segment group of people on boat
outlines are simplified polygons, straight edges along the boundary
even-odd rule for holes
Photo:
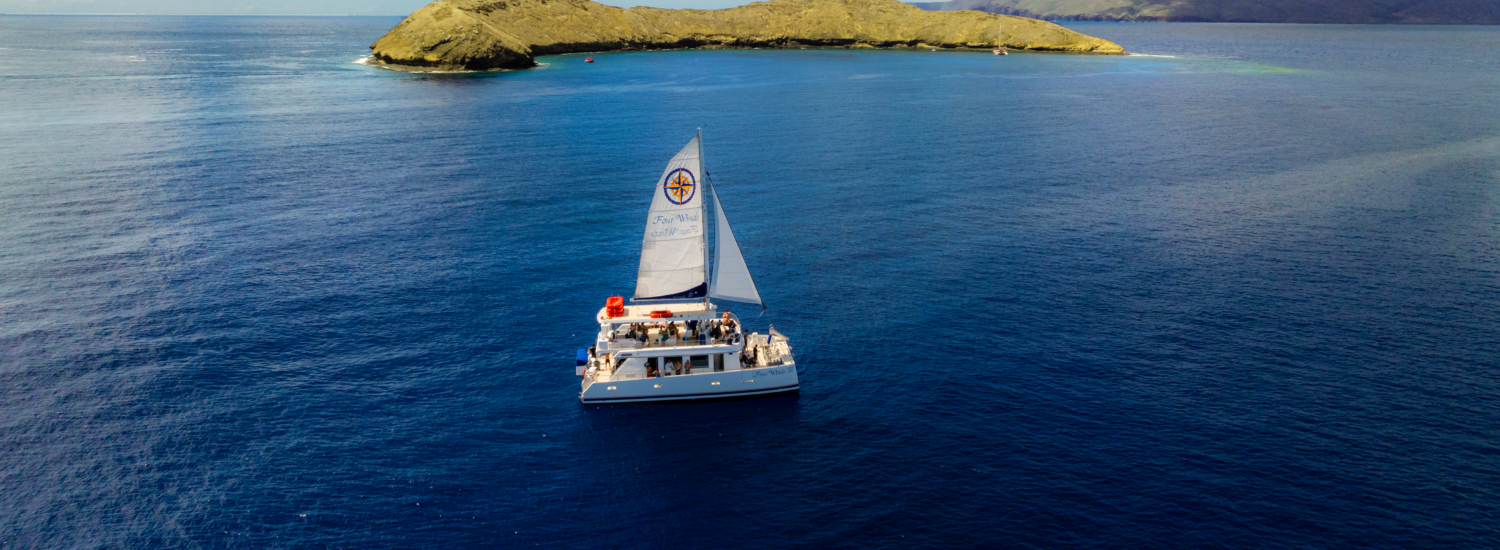
[[[741,351],[741,362],[742,368],[752,368],[759,365],[759,347],[748,345],[743,349]]]
[[[654,363],[647,364],[647,377],[654,378],[663,376],[691,374],[692,366],[691,362],[687,362],[683,361],[679,358],[666,358],[660,371]]]
[[[692,374],[692,364],[688,361],[684,361],[680,358],[663,358],[662,368],[658,369],[655,362],[648,363],[646,367],[648,377],[655,377],[688,374]],[[741,368],[748,369],[758,367],[759,359],[759,346],[747,346],[739,352]],[[594,347],[589,347],[588,353],[590,357],[594,357],[605,369],[612,370],[614,364],[613,360],[614,354],[608,353],[600,354],[596,356]]]
[[[643,347],[654,345],[664,345],[671,339],[682,341],[698,340],[700,344],[719,341],[737,333],[739,323],[726,312],[722,319],[703,321],[692,319],[681,322],[668,321],[656,323],[637,323],[629,324],[624,335],[625,339],[638,341]],[[655,328],[655,334],[651,333]]]

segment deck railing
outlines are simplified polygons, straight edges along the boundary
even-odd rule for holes
[[[644,343],[639,340],[623,338],[612,339],[607,343],[607,347],[598,352],[611,352],[627,350],[683,347],[713,345],[732,345],[737,343],[741,340],[737,334],[726,337],[716,338],[705,337],[701,339],[695,338],[671,338],[664,342],[655,337],[650,338]]]
[[[602,371],[597,371],[586,376],[590,383],[606,383],[630,380],[637,380],[657,377],[638,373],[624,374],[618,374]],[[662,377],[669,378],[681,376],[686,376],[719,373],[725,371],[717,371],[710,368],[698,368],[691,372],[684,372],[680,374],[666,374]],[[758,368],[767,368],[781,365],[785,363],[778,360],[771,363],[760,365],[751,365],[747,364],[742,367],[743,371]]]

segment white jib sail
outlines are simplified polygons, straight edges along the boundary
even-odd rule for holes
[[[714,269],[709,295],[714,298],[747,303],[763,304],[749,272],[715,191],[710,186],[715,204],[716,222],[716,239]]]
[[[656,187],[645,230],[634,300],[703,298],[707,291],[705,276],[705,224],[700,141],[696,135],[669,163]]]

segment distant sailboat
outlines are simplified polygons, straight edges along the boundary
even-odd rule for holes
[[[720,313],[710,298],[764,306],[712,184],[704,172],[700,133],[673,157],[656,185],[644,235],[635,292],[628,307],[622,297],[611,297],[595,317],[600,327],[593,347],[577,351],[577,374],[583,377],[580,398],[584,403],[615,403],[692,400],[796,392],[800,385],[788,339],[771,327],[766,335],[745,332],[737,317],[727,311]],[[711,196],[714,213],[713,238],[710,242],[707,207]],[[712,257],[707,247],[714,244]]]
[[[1003,41],[1003,22],[997,21],[997,48],[992,51],[996,55],[1008,55],[1008,51],[1005,47]]]

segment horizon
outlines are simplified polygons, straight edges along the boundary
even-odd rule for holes
[[[320,10],[307,12],[307,4],[288,1],[248,3],[212,2],[190,2],[174,0],[0,0],[0,15],[166,16],[210,15],[279,16],[392,16],[404,17],[431,3],[431,0],[377,0],[370,2],[358,2],[350,0],[336,0],[319,4]],[[599,3],[622,8],[645,6],[673,9],[722,9],[740,6],[760,0],[667,0],[633,1],[606,0]]]

